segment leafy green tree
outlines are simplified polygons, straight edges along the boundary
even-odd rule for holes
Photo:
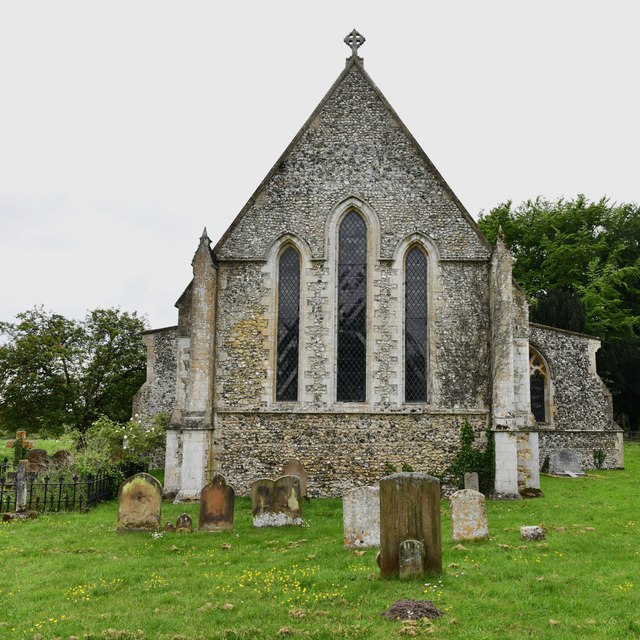
[[[72,320],[38,307],[18,314],[16,323],[0,322],[0,426],[7,431],[22,430],[59,435],[67,427],[84,434],[100,415],[124,422],[130,415],[132,397],[145,378],[145,350],[139,335],[145,328],[145,322],[135,313],[123,312],[117,309],[96,309],[88,313],[83,321]]]
[[[636,381],[640,375],[640,247],[640,207],[635,204],[615,204],[604,198],[594,203],[579,196],[572,200],[562,199],[551,201],[541,198],[527,201],[516,207],[510,202],[503,203],[480,218],[479,225],[490,241],[494,242],[501,227],[514,257],[514,277],[531,298],[531,320],[576,331],[582,331],[599,336],[603,341],[603,347],[598,356],[599,365],[613,393],[616,417],[620,422],[636,428],[640,427],[640,404],[636,387],[630,388],[626,381]],[[584,320],[580,307],[584,309]]]

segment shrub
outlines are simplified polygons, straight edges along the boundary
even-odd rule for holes
[[[464,488],[464,473],[473,472],[478,473],[479,486],[482,493],[490,493],[493,489],[495,477],[495,445],[494,434],[490,429],[486,429],[487,442],[484,452],[473,448],[475,437],[472,426],[466,419],[461,428],[460,441],[460,448],[453,462],[447,471],[454,476],[457,488]]]

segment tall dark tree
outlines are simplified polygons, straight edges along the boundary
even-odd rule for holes
[[[83,321],[70,320],[39,307],[19,314],[15,323],[0,323],[0,425],[4,430],[22,430],[59,434],[66,426],[84,433],[101,414],[116,420],[127,420],[130,416],[132,396],[145,379],[145,350],[139,335],[145,328],[144,321],[135,313],[123,312],[117,309],[99,309],[89,312]]]
[[[493,243],[500,227],[514,256],[514,277],[532,299],[532,319],[543,323],[597,335],[604,341],[598,362],[614,396],[614,408],[619,420],[633,427],[640,428],[640,404],[637,400],[636,384],[632,389],[627,382],[640,378],[640,359],[636,358],[640,344],[640,207],[635,204],[615,204],[604,198],[594,203],[580,196],[572,200],[562,199],[551,201],[541,198],[527,201],[515,208],[511,202],[503,203],[481,217],[478,224]],[[584,309],[584,322],[582,326],[577,297]]]

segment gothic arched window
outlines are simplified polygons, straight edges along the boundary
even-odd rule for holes
[[[542,357],[534,350],[530,348],[529,372],[530,370],[530,396],[531,410],[537,422],[542,423],[547,422],[548,380],[548,372]]]
[[[296,401],[298,397],[299,330],[300,270],[300,257],[298,253],[293,247],[289,246],[281,253],[278,264],[277,349],[276,401]]]
[[[339,226],[338,257],[337,379],[337,402],[364,402],[366,398],[366,350],[367,296],[367,229],[364,219],[353,209],[345,217]]]
[[[419,246],[415,246],[406,254],[405,267],[405,342],[404,357],[405,379],[405,402],[425,402],[427,398],[427,259],[425,254]]]

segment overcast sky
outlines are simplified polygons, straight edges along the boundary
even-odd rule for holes
[[[355,26],[367,39],[360,51],[369,73],[472,216],[510,198],[516,202],[537,196],[608,198],[620,202],[640,201],[640,106],[638,36],[640,1],[507,0],[356,2],[285,0],[193,2],[0,1],[0,320],[12,320],[16,313],[39,304],[70,317],[83,317],[87,309],[116,306],[146,314],[152,328],[176,323],[174,303],[191,278],[190,262],[204,225],[215,244],[342,70],[350,52],[342,40]]]

